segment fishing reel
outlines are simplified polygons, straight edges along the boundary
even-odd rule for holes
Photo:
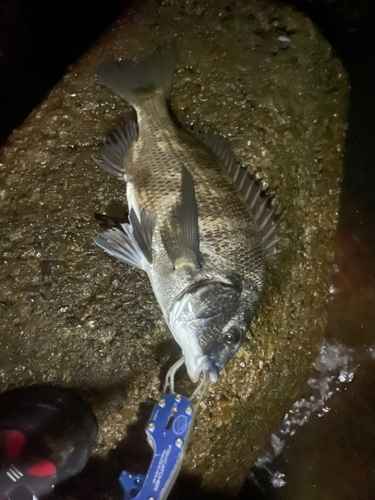
[[[34,386],[8,391],[0,395],[0,500],[37,500],[42,495],[50,493],[58,483],[80,472],[85,466],[91,453],[97,434],[97,426],[95,418],[87,406],[70,391],[49,386]],[[169,371],[166,379],[165,394],[154,407],[146,429],[147,440],[154,453],[147,475],[136,475],[124,470],[120,475],[119,480],[124,492],[123,500],[166,500],[180,470],[199,403],[208,388],[209,378],[207,374],[189,399],[174,392],[174,375],[182,365],[181,359]]]
[[[87,463],[97,435],[97,426],[95,417],[86,405],[69,391],[51,386],[34,386],[26,388],[19,388],[0,394],[0,500],[37,500],[40,496],[51,492],[56,484],[80,472]]]

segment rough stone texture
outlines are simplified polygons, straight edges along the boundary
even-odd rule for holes
[[[303,382],[321,340],[326,317],[327,285],[331,270],[333,232],[336,225],[347,97],[347,77],[330,47],[308,19],[287,6],[264,1],[208,1],[192,2],[135,1],[101,40],[68,73],[9,140],[9,144],[1,152],[0,193],[0,307],[1,321],[0,388],[36,382],[53,382],[85,390],[99,418],[100,432],[96,452],[104,457],[117,442],[124,440],[111,476],[103,490],[113,487],[118,470],[142,459],[125,453],[126,443],[130,443],[140,403],[159,398],[160,378],[178,355],[145,275],[107,256],[92,243],[92,236],[104,226],[126,218],[125,185],[98,169],[90,158],[110,131],[129,113],[129,106],[97,83],[94,74],[96,66],[110,57],[140,58],[176,35],[180,54],[171,103],[177,115],[183,108],[229,138],[237,158],[253,172],[283,205],[282,255],[270,268],[262,306],[243,347],[207,395],[202,407],[183,469],[186,475],[199,476],[204,488],[235,494],[253,460]],[[181,381],[181,388],[188,392],[192,387]],[[94,217],[96,211],[111,218]]]

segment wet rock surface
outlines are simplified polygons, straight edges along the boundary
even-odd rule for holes
[[[204,488],[234,494],[239,489],[250,465],[298,391],[316,355],[324,330],[333,247],[332,242],[337,216],[348,84],[342,67],[329,46],[309,20],[291,8],[270,2],[162,2],[150,1],[135,2],[101,40],[69,72],[10,139],[1,153],[0,192],[0,314],[1,320],[0,389],[37,382],[50,382],[78,388],[92,404],[98,417],[100,430],[95,459],[85,477],[95,477],[97,499],[108,489],[116,494],[115,476],[123,468],[141,467],[150,454],[141,452],[134,443],[141,437],[148,414],[148,406],[160,396],[161,378],[179,354],[165,324],[146,276],[106,255],[92,243],[92,237],[103,228],[126,220],[125,185],[97,168],[91,158],[107,135],[131,113],[130,107],[96,82],[95,67],[110,57],[141,58],[166,41],[176,36],[180,54],[172,96],[172,106],[177,116],[184,109],[228,138],[238,159],[256,175],[283,206],[281,257],[270,265],[266,289],[258,315],[243,346],[204,400],[183,470],[189,477],[196,476]],[[180,389],[188,392],[192,388],[181,379]],[[120,441],[118,451],[110,451]],[[98,477],[99,468],[107,470]]]

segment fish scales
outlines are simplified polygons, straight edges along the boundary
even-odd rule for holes
[[[253,212],[245,205],[243,196],[217,155],[193,134],[176,125],[170,114],[166,99],[170,88],[174,68],[175,50],[173,46],[166,46],[139,65],[126,62],[107,65],[98,72],[100,80],[129,101],[137,111],[138,137],[130,144],[122,145],[124,152],[122,161],[108,161],[117,146],[106,146],[99,164],[127,182],[127,196],[132,221],[125,229],[129,238],[138,238],[134,247],[138,253],[139,267],[146,271],[169,328],[182,349],[189,376],[196,382],[201,372],[209,372],[212,379],[216,381],[219,373],[239,348],[258,305],[264,280],[266,254],[264,240],[265,230],[269,233],[267,244],[272,249],[276,239],[274,232],[275,224],[265,203],[259,206],[259,190],[246,178],[248,192],[254,191],[254,201],[259,214],[257,222]],[[125,240],[119,244],[121,234],[108,231],[95,240],[106,251],[128,262],[126,258],[119,256],[129,241]],[[146,231],[146,222],[142,230],[142,219],[151,221],[148,226],[151,262],[145,260],[146,250],[142,254],[139,232]]]
[[[148,98],[138,114],[139,130],[139,139],[132,149],[131,154],[124,159],[127,180],[133,185],[135,196],[140,206],[156,214],[159,222],[157,227],[170,217],[171,209],[179,195],[181,182],[181,163],[186,166],[195,180],[195,189],[199,211],[199,221],[200,247],[202,252],[222,259],[222,264],[232,271],[238,266],[239,254],[242,258],[241,273],[245,276],[256,278],[260,287],[263,276],[263,251],[261,245],[261,235],[250,212],[245,209],[243,201],[214,154],[202,146],[196,139],[177,127],[170,116],[164,102],[159,102],[157,107],[153,99]],[[160,244],[159,251],[163,252],[164,248]],[[258,264],[254,266],[256,260]]]

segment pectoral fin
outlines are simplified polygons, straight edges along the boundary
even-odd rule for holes
[[[174,207],[170,219],[164,226],[161,231],[161,235],[164,246],[169,257],[175,268],[185,265],[192,265],[200,267],[202,261],[202,257],[199,248],[199,237],[198,214],[193,177],[183,164],[181,170],[181,195],[180,200]]]
[[[131,210],[129,217],[129,219],[133,228],[133,235],[137,245],[142,253],[148,261],[151,266],[152,262],[152,239],[154,230],[156,223],[156,215],[150,212],[146,212],[143,208],[140,211],[140,220],[138,220],[137,216],[134,210]]]

